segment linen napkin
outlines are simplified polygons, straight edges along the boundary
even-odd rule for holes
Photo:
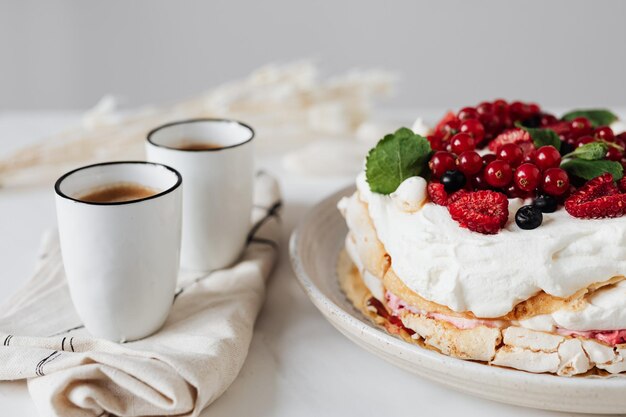
[[[29,391],[41,415],[71,417],[116,415],[125,416],[169,415],[194,416],[223,393],[236,377],[246,357],[252,335],[254,322],[264,300],[265,284],[277,257],[279,230],[280,191],[275,180],[267,174],[261,173],[256,176],[253,221],[247,246],[241,259],[235,266],[198,276],[181,276],[171,312],[164,326],[155,334],[142,340],[120,344],[95,338],[84,329],[72,305],[64,274],[57,233],[50,233],[44,240],[38,264],[33,277],[8,303],[0,308],[0,380],[27,379]]]

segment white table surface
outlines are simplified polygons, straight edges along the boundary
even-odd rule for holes
[[[297,283],[289,262],[287,241],[294,227],[310,207],[325,196],[353,181],[351,177],[309,178],[284,173],[275,157],[258,161],[260,166],[276,175],[280,180],[284,197],[283,238],[279,262],[269,284],[267,299],[258,319],[248,358],[233,385],[215,402],[202,413],[204,417],[215,416],[417,416],[551,416],[564,414],[516,407],[479,399],[447,389],[397,368],[360,348],[344,337],[327,322],[308,299]],[[40,237],[44,230],[55,225],[55,214],[52,188],[0,189],[0,305],[28,279],[34,265]],[[0,157],[28,143],[35,142],[78,121],[78,113],[10,113],[0,114]],[[36,416],[36,411],[23,382],[0,382],[0,416]]]

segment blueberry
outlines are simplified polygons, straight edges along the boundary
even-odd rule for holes
[[[531,205],[526,205],[519,208],[515,215],[515,219],[516,223],[521,229],[528,230],[534,229],[538,227],[542,224],[543,216],[542,212],[538,207]]]
[[[572,144],[568,143],[562,140],[559,151],[562,156],[574,151],[577,148]]]
[[[522,121],[522,125],[526,127],[533,128],[537,128],[541,127],[541,118],[542,118],[541,114],[536,114]]]
[[[466,178],[463,173],[458,170],[449,170],[444,173],[441,178],[441,182],[444,186],[445,191],[448,193],[454,192],[464,187],[466,183]]]
[[[534,200],[533,205],[538,208],[541,212],[546,213],[552,213],[556,211],[558,204],[557,200],[553,197],[548,195],[543,195],[538,197]]]

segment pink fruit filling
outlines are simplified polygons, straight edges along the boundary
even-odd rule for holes
[[[385,296],[387,300],[387,304],[392,311],[393,314],[397,316],[401,311],[406,310],[414,314],[418,314],[435,319],[445,321],[460,329],[472,329],[479,326],[494,327],[501,327],[503,321],[495,320],[469,319],[460,317],[452,316],[440,313],[422,311],[414,307],[409,305],[404,301],[389,291],[386,291]]]
[[[564,336],[581,337],[598,340],[607,344],[613,346],[624,343],[626,343],[626,329],[620,330],[598,331],[600,330],[581,331],[577,331],[558,328],[557,333]]]
[[[500,320],[469,319],[438,313],[424,311],[411,306],[403,300],[387,290],[385,294],[388,306],[394,316],[399,316],[401,312],[405,310],[414,314],[418,314],[435,319],[445,321],[460,329],[472,329],[479,326],[483,326],[495,328],[504,326],[504,322]],[[626,343],[626,329],[620,330],[608,330],[610,331],[599,330],[579,331],[557,328],[556,332],[562,336],[581,337],[589,339],[595,339],[611,346]]]

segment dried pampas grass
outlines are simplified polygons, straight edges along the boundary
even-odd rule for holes
[[[94,109],[85,114],[81,124],[36,145],[27,147],[0,161],[0,183],[3,187],[41,184],[52,180],[66,170],[87,164],[108,160],[144,159],[143,142],[148,131],[161,124],[176,120],[207,117],[224,117],[242,120],[253,126],[257,133],[257,148],[260,154],[293,149],[321,136],[327,138],[352,136],[369,117],[374,100],[389,94],[394,84],[394,76],[384,71],[352,71],[341,76],[320,80],[317,68],[307,61],[282,66],[270,65],[257,70],[247,78],[222,85],[200,96],[161,108],[147,108],[124,112],[117,111],[114,97],[104,97]]]

